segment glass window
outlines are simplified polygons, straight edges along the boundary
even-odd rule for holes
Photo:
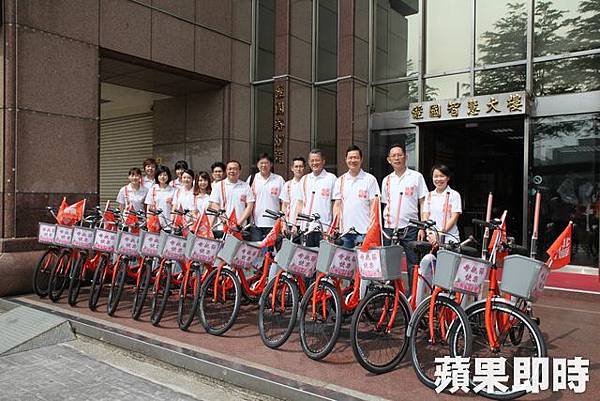
[[[326,169],[334,174],[337,169],[337,155],[336,151],[337,147],[337,84],[331,84],[317,87],[316,122],[315,146],[323,151],[326,161]]]
[[[338,4],[337,0],[318,0],[318,8],[317,53],[317,81],[320,81],[337,78],[337,72],[338,13]]]
[[[252,160],[261,153],[266,152],[273,155],[273,144],[274,108],[273,93],[273,83],[258,85],[254,87],[255,104],[254,133],[254,153]]]
[[[449,99],[469,96],[471,91],[470,86],[470,73],[463,73],[461,74],[457,74],[425,79],[425,89],[424,100],[445,99]]]
[[[531,173],[530,212],[533,205],[533,195],[537,189],[542,193],[539,228],[538,256],[545,251],[570,221],[574,221],[571,264],[598,267],[598,228],[600,213],[600,114],[583,114],[536,119],[533,124],[533,140],[532,147],[533,165]]]
[[[427,40],[426,47],[426,72],[429,74],[452,71],[469,67],[470,63],[471,23],[471,0],[431,0],[427,1],[426,14],[427,21],[426,36]]]
[[[409,103],[418,101],[417,91],[418,93],[417,81],[410,81],[390,84],[373,86],[374,100],[374,112],[382,112],[408,109]]]
[[[258,0],[257,11],[257,15],[255,23],[256,36],[255,73],[255,80],[271,79],[274,75],[274,62],[275,30],[275,0]]]
[[[475,57],[477,65],[487,65],[526,59],[526,39],[527,11],[525,3],[512,0],[496,1],[484,1],[478,0],[476,4],[476,53]]]
[[[526,74],[526,66],[524,65],[518,66],[506,67],[489,70],[475,72],[475,95],[483,95],[497,93],[502,93],[525,90]]]
[[[600,54],[588,56],[548,61],[534,64],[534,93],[539,96],[566,93],[573,93],[600,90]]]
[[[598,20],[600,13],[600,9],[596,0],[535,0],[534,56],[539,56],[600,48],[600,35],[598,35]]]
[[[375,25],[376,35],[374,80],[382,80],[408,76],[417,72],[418,52],[418,39],[420,20],[418,12],[418,2],[410,1],[401,1],[378,0],[376,4]]]
[[[401,129],[374,131],[373,133],[370,152],[369,168],[369,172],[375,176],[380,184],[386,175],[390,174],[392,169],[386,159],[390,145],[398,143],[405,143],[406,151],[408,155],[407,166],[412,169],[416,169],[415,137],[416,133],[416,128],[405,128]]]

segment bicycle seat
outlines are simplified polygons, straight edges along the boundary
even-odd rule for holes
[[[479,258],[481,256],[481,252],[477,249],[469,246],[461,246],[459,252],[461,254],[468,256],[475,257]]]
[[[410,241],[407,243],[407,247],[408,247],[414,252],[418,255],[420,254],[423,255],[430,252],[432,248],[432,245],[427,241],[420,241],[416,240],[414,241]]]

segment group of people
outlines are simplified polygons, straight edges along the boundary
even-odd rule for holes
[[[175,178],[167,166],[158,166],[154,159],[146,159],[143,164],[143,172],[137,167],[129,171],[129,184],[120,189],[117,200],[122,208],[132,208],[136,210],[161,209],[161,225],[166,226],[173,210],[186,209],[198,216],[202,215],[208,207],[225,210],[228,217],[234,215],[241,226],[250,222],[250,241],[261,241],[275,224],[274,220],[263,216],[266,209],[283,211],[294,232],[301,226],[296,217],[299,212],[309,215],[317,213],[325,228],[337,221],[339,232],[346,232],[352,227],[353,231],[342,237],[343,246],[351,248],[364,238],[370,224],[373,202],[380,202],[385,205],[383,209],[383,227],[389,237],[396,228],[408,228],[400,245],[416,240],[435,240],[423,231],[409,225],[409,219],[434,220],[439,230],[449,233],[454,240],[458,240],[457,222],[462,211],[460,194],[448,186],[452,174],[446,165],[434,165],[431,171],[435,190],[429,191],[422,174],[407,167],[408,156],[404,144],[394,144],[389,148],[387,159],[393,170],[381,183],[381,190],[376,178],[362,169],[363,153],[357,145],[347,147],[345,159],[348,171],[338,177],[324,169],[326,162],[322,150],[313,149],[307,154],[310,173],[306,174],[306,160],[303,156],[294,158],[290,167],[294,177],[286,182],[281,176],[272,172],[273,160],[267,153],[259,155],[256,162],[258,172],[249,176],[246,181],[241,180],[242,165],[239,161],[217,162],[211,166],[211,173],[202,171],[195,174],[184,160],[175,163]],[[322,234],[316,231],[307,236],[307,246],[318,246]],[[416,264],[416,255],[405,245],[408,265]]]

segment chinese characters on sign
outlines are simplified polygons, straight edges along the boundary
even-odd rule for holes
[[[473,118],[479,118],[495,116],[516,115],[528,113],[526,92],[520,92],[479,96],[458,99],[436,100],[427,102],[411,103],[409,107],[410,113],[410,122],[415,124],[432,121]]]
[[[275,117],[274,120],[274,135],[273,139],[274,151],[274,162],[280,164],[284,164],[285,162],[284,141],[285,143],[286,113],[285,100],[286,94],[284,85],[279,85],[275,87],[274,94],[275,101],[274,110]]]

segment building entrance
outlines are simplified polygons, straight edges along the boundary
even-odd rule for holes
[[[524,123],[523,118],[510,118],[512,119],[469,120],[457,122],[429,123],[420,126],[420,169],[423,173],[430,188],[434,188],[430,171],[433,165],[439,163],[447,165],[451,169],[453,176],[449,185],[461,194],[463,205],[463,213],[459,221],[459,227],[462,239],[472,234],[482,238],[470,221],[474,218],[483,218],[485,215],[488,193],[492,192],[494,196],[492,217],[499,217],[503,210],[508,210],[507,227],[509,235],[514,237],[519,244],[522,240],[523,204],[523,179]]]

